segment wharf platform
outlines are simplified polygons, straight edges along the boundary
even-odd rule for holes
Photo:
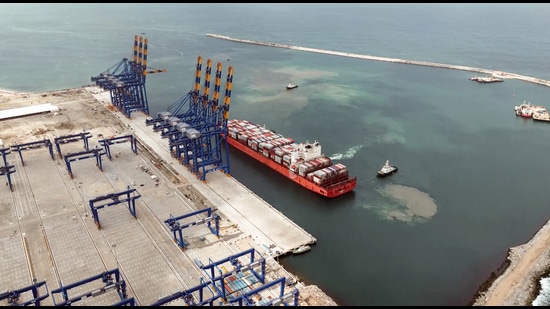
[[[534,113],[532,116],[533,120],[538,121],[550,122],[550,115],[546,110],[545,112],[539,113]]]
[[[285,290],[299,288],[302,301],[313,298],[319,303],[328,296],[309,288],[277,262],[276,257],[302,245],[316,243],[315,238],[234,179],[222,173],[210,173],[206,183],[201,182],[169,155],[167,142],[145,125],[145,114],[137,113],[130,119],[118,112],[111,112],[105,107],[110,101],[109,93],[93,87],[40,94],[28,94],[16,103],[8,102],[0,95],[0,108],[29,104],[51,103],[59,108],[58,112],[3,120],[0,135],[4,149],[13,145],[84,132],[90,133],[89,145],[91,149],[99,146],[98,140],[106,137],[132,135],[136,137],[137,153],[133,152],[129,142],[111,146],[112,159],[102,156],[100,165],[94,158],[73,161],[70,175],[62,155],[81,153],[85,147],[82,141],[60,144],[61,155],[54,150],[53,158],[45,147],[38,147],[21,152],[21,159],[16,151],[7,152],[6,159],[16,170],[11,176],[12,189],[4,176],[0,176],[7,185],[0,187],[0,247],[2,251],[0,261],[0,295],[29,286],[35,281],[46,282],[47,290],[39,289],[39,296],[116,268],[126,283],[128,297],[134,298],[137,305],[152,305],[162,298],[197,286],[207,277],[196,261],[205,265],[252,249],[265,258],[267,282],[286,277]],[[181,232],[188,245],[184,248],[179,247],[164,220],[210,207],[221,216],[219,238],[204,224],[192,225]],[[103,282],[97,280],[78,285],[68,292],[69,297],[81,296],[94,290],[94,296],[82,297],[77,305],[112,305],[121,300],[114,290],[102,292]],[[98,209],[99,222],[95,221],[88,201],[122,191],[134,188],[139,195],[135,202],[135,217],[125,203]],[[41,300],[41,305],[55,305],[63,301],[62,293]],[[276,285],[261,292],[264,299],[277,297],[280,288]],[[195,222],[203,217],[195,215],[182,224]],[[169,305],[187,305],[180,297]],[[241,255],[238,259],[244,266],[251,262]],[[30,300],[27,292],[20,301]],[[8,305],[8,300],[2,299],[0,305]]]
[[[145,126],[146,115],[142,113],[133,113],[130,119],[122,116],[120,120],[127,125],[130,131],[134,133],[139,141],[162,159],[161,163],[185,178],[187,182],[195,188],[204,198],[208,203],[213,205],[231,221],[238,223],[239,229],[246,234],[254,235],[255,240],[261,247],[260,252],[274,257],[284,255],[305,244],[313,244],[317,241],[313,236],[300,227],[231,176],[219,171],[208,173],[205,184],[170,155],[168,140],[161,137],[159,132],[154,132],[151,126]]]
[[[478,73],[489,74],[495,78],[510,79],[515,79],[550,87],[550,81],[528,76],[488,69],[440,63],[421,61],[410,60],[395,58],[382,57],[335,51],[311,48],[285,44],[258,41],[256,40],[242,39],[216,34],[205,34],[209,37],[242,43],[258,45],[270,47],[282,48],[309,52],[354,58],[404,64],[413,65],[425,66],[437,68],[450,69],[474,72]]]
[[[547,110],[543,107],[541,109],[537,110],[534,111],[532,115],[532,119],[536,121],[550,122],[550,115]]]

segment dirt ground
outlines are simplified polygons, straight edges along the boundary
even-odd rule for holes
[[[56,137],[85,132],[89,132],[95,137],[108,137],[113,131],[117,134],[123,134],[127,129],[119,119],[125,116],[114,108],[110,103],[109,94],[100,90],[98,87],[86,87],[38,93],[19,93],[0,90],[0,111],[25,106],[50,103],[60,109],[56,112],[50,112],[26,117],[12,118],[9,122],[0,120],[0,148],[8,148],[13,144],[19,144],[43,140],[47,138],[52,140]],[[297,286],[300,293],[299,306],[337,306],[336,302],[315,285],[308,285],[298,282]],[[190,186],[185,186],[185,195],[191,197],[195,202],[196,206],[207,203],[199,192]],[[185,184],[186,179],[177,179],[180,183]],[[172,173],[167,167],[165,173]],[[181,174],[173,177],[182,177]]]
[[[95,135],[106,134],[114,128],[117,133],[126,130],[116,117],[111,117],[109,111],[103,106],[84,88],[78,88],[41,93],[19,93],[0,91],[0,110],[32,105],[51,103],[59,108],[59,112],[41,114],[28,117],[15,118],[1,124],[0,138],[6,146],[23,143],[32,142],[54,137],[79,133],[87,131]]]

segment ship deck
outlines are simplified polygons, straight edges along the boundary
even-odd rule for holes
[[[131,120],[118,113],[106,113],[113,117],[117,117],[126,131],[110,126],[99,128],[91,127],[90,149],[96,147],[99,137],[133,134],[138,142],[137,154],[131,151],[129,142],[111,146],[112,159],[102,156],[102,170],[97,166],[95,158],[71,162],[72,179],[65,164],[54,148],[55,159],[51,158],[47,148],[33,149],[22,152],[24,164],[15,150],[8,155],[8,163],[15,166],[16,172],[11,175],[13,191],[8,187],[6,176],[0,176],[7,184],[0,189],[0,244],[2,248],[0,294],[30,286],[33,279],[46,282],[49,292],[113,269],[118,269],[127,285],[128,298],[133,296],[138,306],[153,304],[163,297],[198,285],[205,274],[195,263],[208,264],[253,248],[267,260],[267,281],[282,277],[293,283],[300,280],[276,263],[275,257],[290,252],[301,245],[316,243],[315,238],[233,178],[220,171],[208,174],[205,184],[169,155],[167,141],[145,124],[145,114],[134,113]],[[164,220],[182,215],[207,207],[216,209],[221,218],[219,238],[211,232],[205,224],[198,224],[183,230],[183,236],[188,245],[184,250],[178,246]],[[140,196],[135,202],[136,218],[129,210],[131,206],[124,204],[107,206],[98,210],[99,227],[94,221],[89,203],[91,199],[126,190],[134,187]],[[113,290],[94,297],[83,297],[79,305],[108,305],[117,303],[121,299]],[[94,281],[76,286],[69,295],[78,295],[101,288],[105,283]],[[63,153],[83,152],[83,145],[80,141],[60,145]],[[100,103],[108,100],[109,94],[91,86],[89,90]],[[44,126],[39,120],[54,116],[35,115],[25,120],[26,125]],[[43,299],[42,305],[51,305],[63,301],[61,294]],[[102,104],[85,99],[94,106],[88,111],[97,113]],[[67,113],[72,102],[63,102],[60,114]],[[182,299],[176,299],[170,305],[186,305]],[[271,295],[278,292],[269,289],[262,292]],[[5,298],[0,304],[9,304]],[[188,222],[199,219],[189,217]],[[7,125],[13,120],[3,120]]]

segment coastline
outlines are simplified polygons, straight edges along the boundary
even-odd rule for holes
[[[531,306],[533,301],[541,291],[540,279],[544,277],[548,277],[550,261],[550,220],[547,220],[544,224],[532,237],[528,242],[512,248],[508,249],[508,256],[498,270],[491,275],[480,287],[471,305],[474,306]]]
[[[508,249],[508,255],[499,268],[491,273],[485,282],[481,284],[469,305],[476,306],[512,305],[517,306],[530,305],[540,291],[540,278],[548,276],[548,265],[550,265],[550,220],[548,220],[532,237],[527,243]],[[32,93],[11,91],[0,89],[0,107],[9,106],[13,103],[18,104],[32,100],[38,103],[45,100],[50,100],[62,93],[69,94],[73,91],[80,91],[84,90],[94,97],[97,103],[109,109],[110,97],[109,93],[100,89],[94,91],[95,86],[84,85],[79,88],[57,90]],[[300,305],[323,306],[339,306],[336,302],[316,285],[298,281],[301,298]],[[294,274],[291,275],[297,278]]]
[[[249,119],[299,141],[318,140],[327,156],[348,166],[359,180],[354,193],[329,201],[301,189],[257,163],[223,145],[222,155],[229,151],[228,169],[233,177],[319,239],[308,254],[279,257],[279,262],[306,284],[316,284],[340,305],[472,305],[478,292],[486,292],[510,266],[510,249],[528,242],[550,217],[544,193],[550,165],[544,164],[548,146],[542,141],[550,138],[550,123],[512,115],[512,108],[524,101],[547,106],[548,87],[504,76],[504,82],[485,85],[468,79],[473,76],[490,76],[481,73],[248,44],[206,37],[206,33],[359,55],[459,65],[520,74],[550,80],[546,64],[545,30],[550,26],[550,6],[539,4],[494,5],[489,3],[419,4],[321,4],[317,5],[264,3],[172,4],[110,4],[59,5],[5,3],[1,90],[6,98],[16,93],[35,93],[82,87],[103,73],[120,73],[125,59],[132,60],[136,54],[135,35],[148,38],[146,64],[151,70],[167,68],[165,73],[148,74],[144,90],[149,115],[154,116],[186,101],[196,90],[212,102],[229,109],[229,118]],[[24,168],[14,147],[6,159],[18,169],[12,176],[19,177],[24,173],[42,173],[50,163],[47,148],[22,151],[24,161],[34,165]],[[112,145],[112,163],[102,156],[107,172],[132,155],[127,144]],[[77,181],[82,174],[100,174],[92,158],[69,163]],[[34,195],[36,190],[22,190],[22,181],[12,178],[15,194],[3,204],[10,210],[19,199]],[[399,173],[384,179],[376,177],[376,172],[387,158],[399,167]],[[60,150],[81,150],[82,141],[60,145]],[[228,65],[235,68],[229,93],[225,86]],[[21,130],[21,142],[33,141],[35,131]],[[45,107],[46,98],[39,98],[28,109]],[[62,156],[56,156],[60,173],[65,172]],[[215,75],[218,61],[222,66],[219,86]],[[14,271],[26,278],[25,268],[13,267]],[[289,80],[300,86],[287,92]],[[3,121],[1,131],[7,130],[11,121]],[[0,109],[10,108],[10,102],[0,103]],[[90,145],[96,145],[97,135],[93,134]],[[207,59],[212,59],[212,66],[207,70]],[[18,224],[3,224],[5,230]],[[4,249],[4,258],[13,259]],[[104,109],[95,104],[98,114]],[[156,281],[153,276],[143,282]],[[53,290],[58,282],[51,280]],[[61,119],[61,114],[49,118]]]
[[[16,95],[20,94],[18,95],[24,94],[22,93],[13,91],[2,89],[0,89],[0,95]]]
[[[70,106],[74,105],[79,100],[90,98],[88,102],[99,105],[105,108],[104,118],[110,117],[117,118],[119,123],[124,124],[127,119],[110,108],[110,93],[95,86],[85,85],[80,88],[66,89],[55,91],[48,91],[32,93],[17,92],[0,90],[0,109],[8,109],[14,107],[28,106],[30,104],[39,103],[46,101],[64,106],[62,113],[69,113]],[[296,280],[294,284],[298,289],[300,293],[299,305],[304,306],[337,306],[336,302],[329,296],[321,290],[318,286],[304,283],[295,275],[285,269],[282,265],[277,262],[276,268],[281,270],[288,274],[288,278]],[[170,169],[167,169],[162,171],[167,174],[171,174],[170,178],[174,177],[181,178],[185,182],[187,177]],[[192,196],[202,196],[197,189],[192,186],[187,188]],[[9,135],[9,130],[4,130],[3,133],[8,138],[4,141],[9,144],[10,138],[15,138],[14,134]],[[149,154],[157,159],[157,162],[162,161],[157,153],[149,149]],[[212,202],[203,197],[197,199],[203,203],[207,203]],[[87,118],[83,114],[81,118]],[[74,121],[75,125],[79,121]]]
[[[515,305],[531,305],[531,303],[538,293],[540,288],[539,280],[543,276],[544,270],[550,262],[550,218],[532,237],[527,243],[515,247],[509,248],[507,257],[499,268],[493,272],[473,297],[472,306]],[[304,299],[300,305],[305,305],[338,306],[338,304],[328,295],[315,285],[299,281],[301,295]],[[101,103],[110,102],[110,97],[108,92],[99,93],[101,100],[98,98]]]

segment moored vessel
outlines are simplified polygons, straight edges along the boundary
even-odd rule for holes
[[[478,78],[477,82],[482,83],[488,83],[503,82],[503,79],[498,78],[493,76],[485,76],[487,77],[482,77]]]
[[[247,120],[230,119],[227,125],[227,138],[228,144],[281,174],[303,187],[318,194],[330,198],[336,197],[352,191],[356,187],[357,177],[351,177],[346,166],[340,163],[333,164],[330,158],[321,153],[321,146],[317,141],[296,144],[293,139],[285,137],[271,130]]]
[[[483,76],[479,77],[476,75],[477,76],[470,77],[469,80],[478,82],[479,83],[488,83],[503,82],[503,79],[498,78],[494,76]]]
[[[523,103],[519,105],[514,107],[516,115],[525,118],[531,118],[533,114],[533,110],[538,108],[537,106],[533,106],[530,102],[526,103],[525,100]]]

